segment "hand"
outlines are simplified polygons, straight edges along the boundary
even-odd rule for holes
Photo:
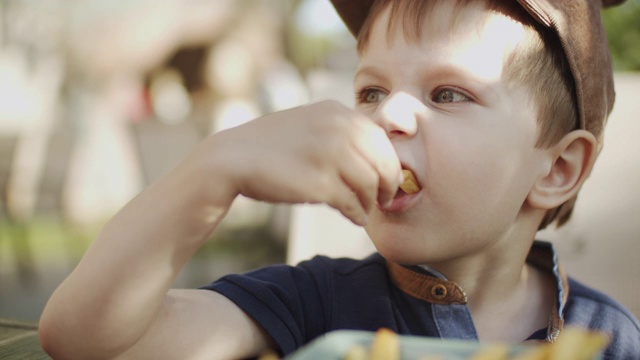
[[[356,224],[363,225],[376,202],[384,206],[391,202],[402,179],[400,162],[392,145],[384,130],[366,116],[345,107],[337,102],[327,101],[270,114],[239,127],[231,129],[216,135],[222,147],[216,150],[223,157],[227,169],[231,169],[232,179],[238,193],[258,200],[286,203],[325,203],[338,210]]]

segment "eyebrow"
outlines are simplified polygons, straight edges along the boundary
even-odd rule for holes
[[[365,76],[371,77],[377,80],[381,81],[386,79],[386,77],[382,74],[382,70],[379,67],[375,66],[369,65],[361,68],[357,70],[354,76],[354,84],[358,79],[359,78]]]

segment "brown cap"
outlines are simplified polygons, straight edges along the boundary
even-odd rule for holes
[[[615,95],[614,91],[612,67],[606,36],[600,17],[602,7],[620,4],[626,0],[517,0],[520,4],[533,18],[544,26],[553,30],[559,38],[575,82],[580,127],[593,133],[601,145],[604,126],[612,109]],[[374,0],[330,0],[352,34],[357,35],[367,16]]]

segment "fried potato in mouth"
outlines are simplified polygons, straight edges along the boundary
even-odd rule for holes
[[[402,191],[410,195],[416,193],[421,189],[412,171],[407,169],[403,169],[402,171],[404,178],[404,180],[399,186]]]

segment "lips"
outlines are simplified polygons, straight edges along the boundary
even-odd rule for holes
[[[385,213],[397,213],[402,212],[413,206],[419,199],[418,193],[422,190],[413,172],[409,169],[403,166],[403,174],[405,179],[399,187],[391,204],[384,208],[378,208]]]

